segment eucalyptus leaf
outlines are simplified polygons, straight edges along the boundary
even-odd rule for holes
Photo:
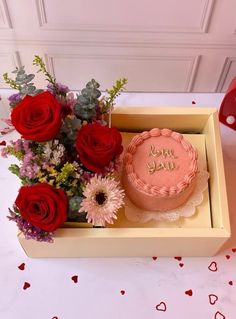
[[[88,99],[82,95],[80,95],[80,97],[79,95],[77,99],[79,103],[84,104],[88,104],[89,103],[89,99]]]
[[[36,76],[34,74],[30,74],[28,75],[27,76],[27,83],[31,82],[34,78]]]

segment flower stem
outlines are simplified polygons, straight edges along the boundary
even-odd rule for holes
[[[46,80],[52,84],[56,92],[58,92],[58,89],[56,85],[56,79],[47,71],[46,66],[46,65],[41,57],[37,55],[35,55],[35,57],[33,61],[33,65],[37,66],[39,68],[38,73],[41,72],[45,74]]]
[[[20,92],[21,86],[16,84],[16,81],[10,78],[9,79],[8,73],[4,73],[3,76],[3,78],[6,84],[7,84],[13,89],[19,90]]]

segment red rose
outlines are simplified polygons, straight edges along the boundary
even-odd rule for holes
[[[41,142],[47,141],[53,139],[58,133],[62,124],[61,107],[60,105],[51,93],[47,92],[43,92],[35,96],[27,96],[12,110],[11,117],[12,123],[16,129],[25,139],[30,140]]]
[[[63,190],[55,188],[48,184],[44,183],[41,183],[29,186],[24,186],[20,188],[19,193],[16,199],[15,203],[19,210],[22,217],[34,226],[38,227],[43,230],[49,232],[54,231],[62,225],[67,219],[68,199],[66,195]]]
[[[109,128],[96,123],[94,124],[88,124],[82,127],[79,131],[77,137],[76,144],[76,148],[80,157],[80,160],[85,167],[90,170],[97,173],[103,173],[104,167],[108,165],[110,161],[114,159],[118,155],[122,153],[123,149],[121,144],[122,140],[121,136],[119,132],[116,128]]]

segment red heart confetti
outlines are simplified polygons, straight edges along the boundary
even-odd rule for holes
[[[79,282],[78,281],[78,277],[79,276],[75,275],[71,277],[72,281],[75,283]]]
[[[183,263],[179,263],[179,265],[181,268],[185,265]]]
[[[213,272],[216,272],[218,270],[217,265],[218,264],[214,261],[212,262],[211,263],[208,267],[209,270]]]
[[[29,288],[31,285],[29,284],[31,283],[25,282],[23,286],[24,291],[25,290]]]
[[[215,313],[215,319],[225,319],[225,316],[221,313],[218,311]]]
[[[230,255],[226,255],[226,257],[225,255],[226,259],[230,259]]]
[[[51,319],[59,319],[57,318],[59,317],[55,316]]]
[[[23,271],[25,268],[25,263],[23,263],[19,265],[18,268]]]
[[[15,130],[14,128],[6,127],[4,129],[0,130],[0,134],[4,135],[11,132]]]
[[[122,296],[123,295],[125,294],[125,290],[121,290],[120,292]]]
[[[229,281],[228,284],[232,286],[233,285],[233,281]]]
[[[196,103],[193,99],[192,104],[196,104]]]
[[[157,260],[157,257],[155,256],[152,257],[153,260]]]
[[[216,295],[212,294],[211,294],[207,297],[209,297],[209,302],[212,306],[213,305],[217,302],[218,298]]]
[[[6,146],[6,141],[1,141],[0,144],[0,146]]]
[[[192,296],[193,294],[193,293],[191,289],[186,291],[185,290],[185,294],[189,296]]]
[[[177,256],[173,258],[177,259],[175,260],[181,261],[182,259],[182,257],[178,256]]]
[[[236,252],[236,248],[232,248],[232,252],[235,253]]]
[[[165,302],[160,302],[157,306],[156,304],[156,309],[157,311],[161,311],[165,312],[167,310],[167,306],[166,306]]]

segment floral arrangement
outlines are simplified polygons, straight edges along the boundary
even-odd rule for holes
[[[36,75],[26,73],[23,66],[13,71],[16,79],[11,79],[6,72],[3,76],[5,82],[19,92],[9,96],[11,110],[10,119],[4,120],[9,126],[8,130],[15,129],[21,136],[17,141],[12,141],[2,149],[2,156],[6,157],[13,154],[19,161],[19,165],[13,163],[8,169],[20,178],[22,184],[12,209],[9,209],[10,214],[8,218],[16,223],[27,239],[32,239],[49,242],[53,242],[53,232],[67,221],[78,221],[84,218],[95,226],[103,226],[107,223],[112,223],[116,216],[117,211],[123,204],[124,193],[117,178],[117,172],[119,165],[119,157],[123,151],[121,135],[118,130],[110,127],[105,120],[109,115],[114,106],[115,98],[125,89],[126,79],[117,80],[112,89],[108,90],[106,96],[101,96],[98,84],[93,78],[80,93],[75,96],[68,87],[57,82],[55,78],[48,72],[42,58],[35,56],[33,63],[45,76],[48,83],[46,90],[37,89],[32,81]]]

